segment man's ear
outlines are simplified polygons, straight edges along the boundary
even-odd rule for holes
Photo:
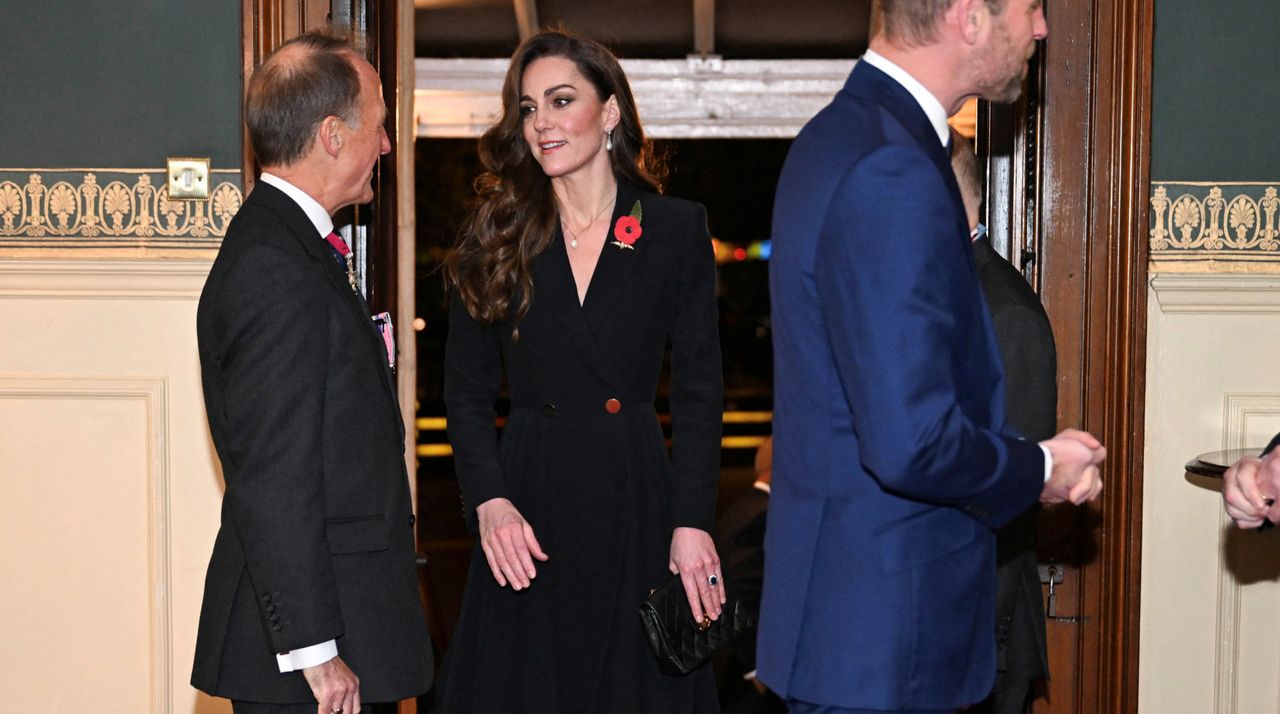
[[[956,0],[946,14],[944,22],[954,28],[967,44],[972,45],[978,42],[991,20],[991,15],[987,0]]]
[[[340,117],[330,115],[323,119],[317,130],[316,139],[330,157],[336,158],[343,145],[343,136]]]

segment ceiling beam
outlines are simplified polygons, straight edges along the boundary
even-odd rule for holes
[[[539,31],[539,25],[536,0],[512,0],[521,41],[526,40]]]
[[[694,49],[696,54],[703,57],[715,54],[715,0],[693,0],[694,10]]]

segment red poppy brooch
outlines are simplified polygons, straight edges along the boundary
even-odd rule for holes
[[[623,249],[634,249],[633,245],[642,235],[641,221],[642,217],[642,210],[641,203],[638,199],[634,204],[629,215],[620,216],[613,229],[615,239],[612,244]]]

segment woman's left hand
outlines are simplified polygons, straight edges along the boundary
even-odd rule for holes
[[[680,575],[690,606],[694,621],[702,622],[704,614],[715,620],[720,617],[722,606],[726,601],[724,581],[720,569],[720,562],[712,538],[706,531],[688,527],[676,527],[672,537],[669,567],[672,573]]]

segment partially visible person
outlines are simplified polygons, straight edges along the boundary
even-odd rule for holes
[[[208,567],[192,675],[193,686],[212,695],[230,698],[236,714],[354,714],[370,703],[390,703],[426,692],[432,680],[432,651],[418,592],[411,498],[404,462],[404,432],[388,351],[354,282],[346,244],[333,233],[331,214],[343,207],[372,200],[371,174],[379,156],[390,151],[378,73],[346,41],[311,32],[281,46],[255,71],[247,91],[246,118],[253,149],[264,173],[230,224],[199,301],[197,328],[206,412],[226,484],[221,523]]]
[[[723,573],[711,534],[719,473],[722,385],[713,253],[703,206],[662,195],[630,88],[617,60],[597,42],[559,32],[543,32],[517,48],[504,83],[502,117],[480,140],[479,202],[445,271],[452,295],[444,384],[449,431],[469,529],[477,533],[460,620],[442,669],[434,707],[444,714],[511,712],[691,713],[717,711],[715,684],[710,666],[680,677],[661,674],[637,615],[648,592],[678,573],[695,619],[719,617],[724,603]],[[667,450],[654,403],[668,343],[670,348],[671,451]],[[512,405],[499,442],[495,433],[495,404],[504,375]]]
[[[755,478],[752,486],[725,509],[717,518],[716,541],[726,579],[741,602],[753,615],[758,613],[763,583],[765,530],[772,468],[772,440],[771,436],[758,447],[754,461]],[[786,711],[783,702],[756,679],[756,629],[752,628],[739,636],[732,645],[717,653],[716,660],[720,668],[719,687],[721,709],[724,714],[781,714]]]
[[[947,119],[970,95],[1004,103],[1018,97],[1036,42],[1048,34],[1040,0],[881,0],[881,27],[843,89],[795,138],[783,168],[775,207],[770,276],[775,367],[774,464],[766,541],[766,572],[757,652],[758,676],[796,712],[947,712],[979,702],[990,694],[995,674],[995,531],[1035,503],[1084,503],[1100,495],[1103,446],[1088,433],[1069,429],[1037,445],[1006,429],[1003,375],[989,315],[983,304],[962,204],[950,165]]]
[[[1276,453],[1276,448],[1280,441],[1280,434],[1276,434],[1259,456],[1247,456],[1240,459],[1225,472],[1223,494],[1226,512],[1239,528],[1268,530],[1280,521],[1280,507],[1277,503],[1277,498],[1280,494],[1280,457]]]
[[[978,276],[992,321],[1004,371],[1007,424],[1028,439],[1039,441],[1053,437],[1056,426],[1056,351],[1051,326],[1040,300],[1019,271],[995,251],[979,219],[983,196],[983,180],[977,158],[968,139],[952,131],[952,161],[974,247]],[[974,714],[1024,714],[1030,706],[1033,681],[1048,676],[1045,621],[1036,550],[1036,529],[1039,509],[1033,506],[997,531],[996,649],[996,681],[992,695],[968,711]]]

